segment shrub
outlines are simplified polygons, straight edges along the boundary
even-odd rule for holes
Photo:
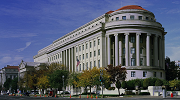
[[[123,81],[121,85],[121,86],[123,89],[127,88],[127,84],[126,81]]]
[[[163,84],[162,80],[158,79],[157,79],[155,83],[155,86],[162,86]]]
[[[135,88],[134,80],[130,80],[126,82],[127,84],[127,89],[130,90],[134,90]]]
[[[149,78],[146,78],[143,82],[143,88],[146,89],[147,89],[147,88],[149,85],[149,80],[150,82]]]

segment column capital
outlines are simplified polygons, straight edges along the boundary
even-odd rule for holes
[[[137,33],[135,34],[137,35],[141,35],[141,33],[139,32]]]
[[[118,33],[115,33],[114,36],[118,36]]]
[[[147,36],[151,36],[151,33],[147,33]]]
[[[129,35],[129,33],[124,33],[124,35]]]

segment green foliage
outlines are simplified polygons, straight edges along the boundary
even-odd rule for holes
[[[127,88],[127,84],[126,81],[123,81],[121,85],[121,86],[123,89]]]
[[[169,83],[170,87],[174,88],[175,91],[177,87],[178,89],[180,86],[180,80],[174,80],[176,79],[169,81]]]
[[[11,82],[13,81],[9,78],[5,80],[7,81],[4,83],[5,90],[8,90],[11,86]]]
[[[143,81],[143,88],[146,89],[147,89],[150,84],[149,83],[150,80],[147,78]]]
[[[48,79],[50,84],[50,87],[53,88],[57,88],[61,90],[62,90],[63,84],[63,80],[62,76],[64,75],[64,86],[66,86],[67,85],[68,71],[61,70],[57,70],[55,71],[51,74],[50,74]]]
[[[135,88],[135,81],[134,80],[130,80],[126,82],[127,84],[127,89],[130,90],[134,90]]]
[[[119,90],[121,87],[121,82],[119,81],[116,82],[116,86]]]
[[[11,83],[12,89],[12,90],[16,90],[14,91],[17,92],[18,85],[17,87],[18,82],[18,78],[17,77],[13,79]]]
[[[167,81],[172,80],[173,80],[177,78],[177,76],[179,80],[180,78],[180,72],[176,69],[178,69],[178,66],[175,65],[175,61],[170,61],[170,58],[168,57],[166,57],[165,62],[166,76],[166,80],[169,80]]]
[[[163,81],[159,79],[157,79],[155,83],[155,86],[162,86],[163,85]]]
[[[107,83],[104,83],[106,89],[108,89],[110,87],[111,83],[109,82],[105,82]]]

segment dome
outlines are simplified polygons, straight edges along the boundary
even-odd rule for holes
[[[136,5],[127,5],[129,6],[125,6],[118,9],[116,11],[129,9],[136,9],[141,10],[145,10],[148,11],[140,6]]]

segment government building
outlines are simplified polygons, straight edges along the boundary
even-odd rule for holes
[[[93,67],[107,67],[107,65],[111,64],[115,66],[121,65],[127,69],[127,76],[126,80],[134,79],[138,78],[143,79],[150,77],[156,77],[161,79],[165,79],[165,36],[167,32],[164,31],[164,29],[160,23],[156,21],[155,16],[153,13],[145,9],[140,6],[134,5],[128,5],[114,11],[110,11],[100,16],[80,27],[53,41],[53,43],[45,47],[38,51],[38,54],[34,56],[34,62],[38,62],[51,63],[56,62],[65,65],[68,70],[71,71],[80,72],[87,69],[91,69]],[[77,65],[78,60],[81,62]]]

